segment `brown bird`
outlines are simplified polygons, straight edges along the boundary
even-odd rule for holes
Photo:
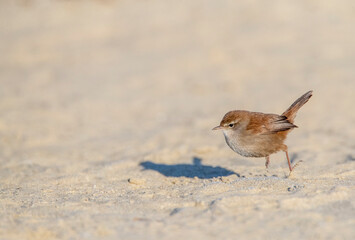
[[[297,112],[309,99],[312,95],[312,91],[308,91],[294,102],[285,112],[280,115],[274,114],[268,114],[257,112],[252,112],[240,110],[231,111],[226,114],[225,115],[219,125],[211,130],[222,130],[224,134],[226,142],[231,149],[242,156],[249,157],[265,157],[266,161],[265,165],[267,169],[270,161],[269,156],[281,150],[285,152],[289,167],[290,173],[295,166],[292,168],[288,153],[288,148],[284,143],[288,133],[297,126],[293,124]]]

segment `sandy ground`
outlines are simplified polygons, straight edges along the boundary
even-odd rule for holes
[[[0,1],[0,239],[282,239],[355,239],[355,43],[355,5],[353,1],[131,1]],[[312,88],[315,95],[299,112],[295,122],[299,127],[290,134],[287,142],[292,161],[304,160],[289,178],[284,154],[272,155],[269,170],[265,170],[264,159],[246,159],[232,152],[225,143],[221,133],[211,131],[227,111],[237,109],[281,113],[299,96]]]

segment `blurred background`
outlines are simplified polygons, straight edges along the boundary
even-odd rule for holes
[[[355,27],[354,3],[350,1],[256,1],[116,1],[112,0],[68,1],[19,0],[15,1],[1,1],[0,6],[0,101],[0,126],[5,144],[2,154],[25,153],[39,146],[44,152],[68,150],[68,147],[89,146],[93,148],[108,144],[117,150],[131,148],[148,152],[158,148],[183,144],[225,144],[209,130],[216,125],[227,111],[234,109],[243,109],[281,114],[297,97],[313,88],[315,97],[300,113],[304,115],[296,120],[301,127],[308,127],[307,131],[335,131],[339,134],[346,135],[354,131],[350,124],[355,122],[353,110],[355,79]]]
[[[319,166],[330,166],[354,160],[355,86],[355,2],[345,0],[255,1],[204,0],[186,1],[154,0],[98,0],[84,1],[56,0],[5,0],[0,2],[0,171],[4,187],[29,181],[38,184],[52,178],[91,171],[104,178],[106,174],[99,169],[124,161],[136,171],[140,171],[139,163],[158,152],[170,155],[157,160],[168,163],[190,163],[192,154],[221,151],[211,159],[205,155],[203,160],[212,165],[228,167],[233,159],[242,159],[227,148],[222,135],[211,131],[228,110],[241,109],[281,114],[291,103],[308,90],[314,90],[314,96],[299,112],[295,123],[300,127],[289,136],[289,150],[308,157],[308,164]],[[231,160],[228,164],[218,161],[218,154]],[[279,156],[278,165],[286,166],[283,158]],[[263,165],[263,161],[250,161],[255,166]],[[118,173],[111,179],[121,179]]]

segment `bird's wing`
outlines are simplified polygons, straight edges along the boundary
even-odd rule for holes
[[[271,118],[269,124],[269,130],[273,133],[275,133],[288,130],[294,128],[298,127],[289,121],[285,116],[274,115],[274,118]]]
[[[255,114],[250,120],[250,121],[246,129],[246,130],[256,134],[272,134],[291,129],[297,127],[297,126],[291,123],[287,120],[287,117],[274,114]]]

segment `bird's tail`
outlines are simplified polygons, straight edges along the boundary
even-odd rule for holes
[[[295,118],[298,111],[310,98],[312,95],[313,91],[309,91],[303,95],[294,102],[282,115],[283,116],[287,117],[288,121],[292,123],[294,122],[294,118]]]

